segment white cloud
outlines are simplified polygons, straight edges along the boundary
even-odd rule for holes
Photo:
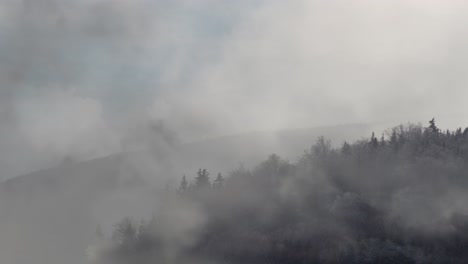
[[[123,136],[139,113],[142,119],[162,120],[184,140],[189,140],[247,131],[356,122],[387,122],[424,121],[435,116],[442,126],[458,126],[468,121],[463,106],[468,93],[465,73],[467,69],[468,40],[465,36],[467,3],[455,1],[386,0],[328,1],[307,0],[285,1],[240,1],[225,3],[213,0],[196,1],[98,0],[75,1],[35,0],[15,2],[0,0],[0,53],[2,57],[0,61],[0,121],[9,124],[9,133],[15,135],[16,116],[21,115],[21,128],[37,151],[47,148],[55,153],[99,153],[114,150],[114,144],[98,139],[107,133]],[[79,124],[64,125],[61,121],[70,117],[81,119]],[[98,150],[90,150],[82,143],[87,140]],[[61,131],[61,136],[49,135],[48,131]],[[73,92],[64,92],[65,87],[76,87]],[[64,100],[46,106],[51,100]]]
[[[187,97],[201,108],[211,109],[219,113],[218,126],[224,125],[227,129],[271,129],[352,122],[404,122],[408,120],[423,121],[434,116],[446,119],[464,111],[463,100],[468,94],[464,88],[467,84],[461,69],[467,69],[468,63],[460,57],[467,52],[460,45],[468,40],[462,33],[466,23],[464,12],[468,6],[462,2],[420,1],[361,1],[270,1],[254,12],[248,13],[225,41],[218,64],[206,65],[196,76]],[[453,127],[453,121],[446,124]]]

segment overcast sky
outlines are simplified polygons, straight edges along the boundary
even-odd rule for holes
[[[48,166],[67,155],[81,159],[121,151],[123,139],[147,121],[161,121],[183,141],[191,141],[214,136],[252,131],[353,123],[381,123],[396,124],[409,121],[426,121],[435,116],[442,127],[468,126],[466,99],[468,95],[468,5],[464,1],[436,0],[321,0],[240,0],[234,1],[198,0],[0,0],[0,164],[3,178]]]

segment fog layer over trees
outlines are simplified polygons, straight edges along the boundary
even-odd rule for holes
[[[202,168],[193,175],[184,175],[177,190],[169,189],[159,195],[159,207],[150,219],[135,219],[130,216],[116,224],[112,234],[104,234],[98,229],[95,242],[88,250],[91,263],[259,263],[468,263],[468,210],[466,206],[468,199],[468,130],[442,131],[432,119],[427,126],[412,124],[395,127],[380,136],[373,134],[368,138],[334,148],[326,138],[322,137],[294,163],[273,154],[252,169],[241,167],[226,175]]]

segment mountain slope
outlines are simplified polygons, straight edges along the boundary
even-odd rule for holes
[[[65,163],[58,167],[39,171],[7,180],[0,184],[0,232],[4,234],[0,240],[0,254],[4,263],[37,263],[42,264],[81,263],[85,257],[86,246],[94,239],[94,231],[99,223],[107,232],[115,222],[126,216],[144,217],[150,207],[157,211],[157,193],[168,183],[175,189],[182,174],[187,174],[189,180],[199,167],[207,168],[213,174],[220,172],[226,173],[242,164],[248,167],[252,166],[272,153],[276,153],[286,158],[295,159],[312,145],[318,136],[324,135],[340,145],[345,140],[353,140],[370,133],[370,127],[363,125],[350,125],[271,132],[258,132],[217,138],[178,146],[171,149],[152,149],[143,151],[122,153],[79,163]]]

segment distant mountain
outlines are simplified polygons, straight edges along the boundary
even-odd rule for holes
[[[297,129],[268,132],[254,132],[243,134],[221,137],[193,143],[182,146],[181,156],[185,167],[190,169],[186,173],[194,173],[197,168],[204,167],[215,172],[225,172],[236,168],[241,164],[247,167],[253,166],[263,160],[269,155],[274,153],[292,161],[297,159],[314,144],[318,137],[322,136],[331,140],[333,144],[337,145],[341,144],[345,141],[351,141],[365,137],[370,137],[372,130],[371,126],[362,124],[354,124],[350,125],[345,125],[322,127]]]
[[[78,163],[66,162],[55,168],[47,169],[9,179],[0,184],[0,254],[3,263],[69,264],[81,263],[86,256],[85,251],[86,247],[94,238],[94,232],[97,226],[101,225],[105,232],[111,230],[112,224],[126,216],[144,217],[150,207],[157,211],[157,193],[169,184],[169,188],[176,188],[181,176],[186,173],[188,179],[192,178],[198,168],[206,168],[213,174],[218,172],[227,173],[242,164],[247,167],[251,167],[272,153],[295,160],[311,146],[319,136],[324,136],[339,145],[346,140],[351,141],[371,134],[371,127],[366,125],[343,125],[339,126],[289,130],[275,132],[257,132],[223,137],[172,147],[157,148],[141,151],[115,154],[110,156]]]

